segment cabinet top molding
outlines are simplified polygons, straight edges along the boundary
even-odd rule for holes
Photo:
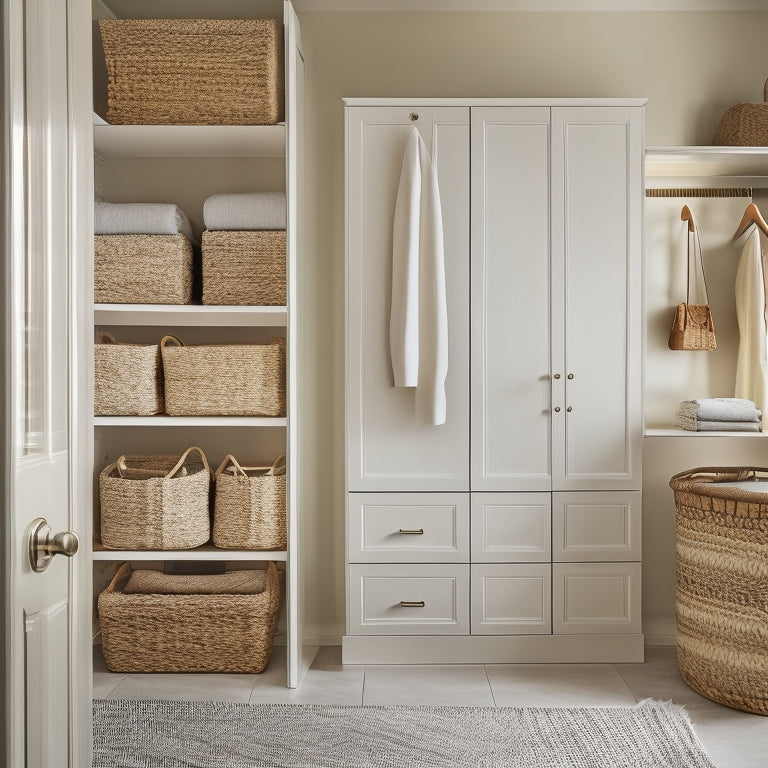
[[[645,106],[648,102],[648,98],[431,98],[389,98],[367,97],[343,97],[343,104],[348,107],[384,106],[397,107],[439,107],[456,106],[479,107],[561,106],[565,107],[596,106],[604,107],[609,106],[636,107]]]

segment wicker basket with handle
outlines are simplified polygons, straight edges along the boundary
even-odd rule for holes
[[[712,141],[712,145],[729,146],[768,146],[768,79],[764,85],[764,103],[740,103],[729,108],[724,114],[721,119]]]
[[[213,542],[217,547],[227,548],[269,550],[282,550],[286,548],[286,489],[285,454],[281,454],[271,466],[253,467],[242,467],[232,454],[227,456],[215,472],[215,494],[213,522]]]
[[[207,460],[201,448],[192,445],[182,456],[123,456],[103,469],[99,476],[101,541],[105,548],[147,550],[190,549],[206,543],[210,537],[209,494],[211,474]]]
[[[768,482],[767,469],[755,467],[704,467],[676,474],[670,481],[676,504],[676,563],[677,653],[681,674],[688,685],[707,698],[733,708],[768,716],[768,499]]]
[[[175,124],[246,125],[273,124],[282,119],[282,38],[276,19],[100,19],[99,26],[104,50],[108,79],[107,121],[113,124]]]
[[[94,415],[135,415],[144,416],[162,413],[164,406],[162,371],[159,345],[118,343],[110,333],[100,333],[100,343],[94,344]]]
[[[121,565],[107,588],[98,597],[98,610],[101,626],[105,662],[109,670],[115,672],[176,672],[261,673],[266,667],[271,655],[280,597],[279,579],[275,563],[270,561],[267,566],[265,590],[249,594],[234,593],[216,594],[207,588],[203,594],[175,594],[165,590],[161,593],[127,593],[123,591],[131,575],[131,566],[127,562]],[[217,575],[205,577],[215,586]]]
[[[161,342],[165,389],[165,409],[167,414],[176,416],[243,415],[275,417],[285,415],[285,339],[277,338],[266,344],[244,345],[235,344],[186,346],[175,336],[165,336]]]

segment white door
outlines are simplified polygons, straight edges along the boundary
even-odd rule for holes
[[[493,107],[472,109],[472,380],[472,489],[486,491],[545,490],[551,489],[550,464],[550,232],[550,109],[546,107]]]
[[[552,323],[553,373],[562,376],[553,391],[553,483],[553,490],[639,490],[641,457],[641,341],[642,253],[641,226],[643,199],[643,110],[639,107],[557,107],[552,109],[552,183],[553,243]]]
[[[347,109],[347,385],[348,491],[442,491],[469,490],[469,110],[465,107],[420,107],[351,107]],[[415,417],[414,388],[394,388],[389,341],[391,293],[393,215],[405,148],[414,126],[418,129],[437,166],[444,235],[448,326],[447,423],[435,427]]]
[[[49,531],[40,523],[38,542],[45,551],[65,550],[70,555],[77,545],[75,536],[54,534],[80,529],[76,514],[79,489],[71,461],[82,448],[72,438],[85,432],[75,406],[81,399],[73,386],[76,373],[72,343],[77,325],[73,295],[78,276],[73,268],[73,254],[84,242],[70,203],[73,179],[82,179],[83,159],[73,151],[73,115],[69,102],[67,27],[76,18],[60,0],[13,0],[3,4],[4,48],[7,66],[3,83],[5,168],[3,239],[6,253],[4,278],[5,464],[3,471],[7,533],[6,610],[8,738],[7,764],[19,768],[57,768],[90,764],[87,747],[78,734],[88,732],[90,679],[86,669],[76,668],[80,678],[74,680],[72,660],[80,637],[72,596],[78,586],[76,570],[68,556],[53,556],[44,572],[34,571],[28,545],[35,520],[46,519]]]

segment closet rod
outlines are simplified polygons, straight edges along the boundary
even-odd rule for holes
[[[645,196],[651,198],[692,198],[696,197],[701,198],[729,198],[752,197],[752,187],[734,187],[732,188],[668,188],[646,189]]]

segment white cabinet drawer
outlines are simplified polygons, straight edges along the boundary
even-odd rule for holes
[[[483,564],[471,566],[471,634],[497,635],[516,634],[549,634],[551,630],[551,566],[542,564]]]
[[[549,562],[551,549],[551,496],[549,492],[522,493],[471,493],[472,562]]]
[[[348,498],[348,561],[353,562],[467,562],[469,558],[469,494],[449,493],[394,494],[384,493],[349,493]]]
[[[632,634],[641,632],[641,563],[555,563],[553,567],[553,631],[557,634]]]
[[[619,561],[636,561],[641,559],[641,491],[631,492],[557,492],[553,494],[553,560],[557,562]]]
[[[406,635],[413,634],[460,635],[469,633],[469,565],[348,565],[348,601],[349,633],[369,635]]]

